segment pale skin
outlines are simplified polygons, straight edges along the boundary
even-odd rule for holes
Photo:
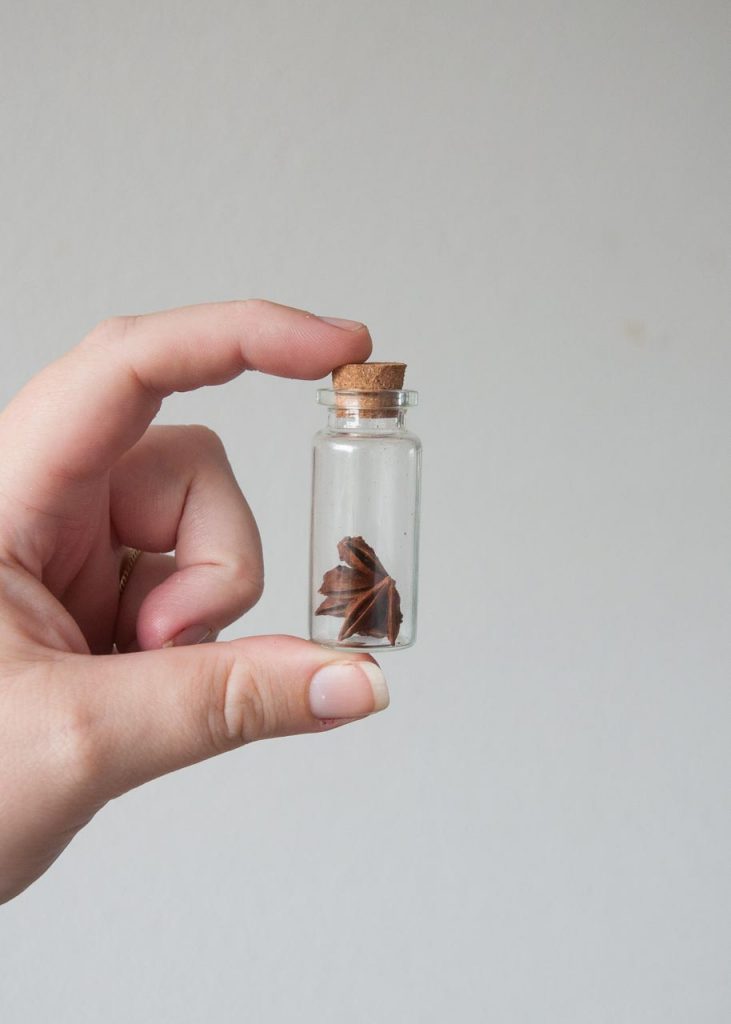
[[[291,636],[264,636],[203,644],[253,606],[263,589],[262,552],[257,526],[217,436],[203,426],[151,426],[166,395],[227,382],[250,368],[285,378],[320,379],[337,365],[368,359],[372,346],[367,327],[356,322],[329,323],[308,312],[261,300],[239,300],[103,321],[80,344],[34,377],[0,415],[0,903],[18,894],[47,869],[75,835],[111,799],[158,776],[261,738],[328,730],[380,710],[389,700],[372,658],[331,650]],[[120,598],[120,567],[129,548],[143,549]]]

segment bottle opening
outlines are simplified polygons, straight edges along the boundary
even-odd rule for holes
[[[336,410],[338,415],[349,415],[358,414],[372,418],[394,415],[399,411],[414,406],[418,403],[418,393],[410,390],[364,390],[326,388],[317,390],[317,403]]]

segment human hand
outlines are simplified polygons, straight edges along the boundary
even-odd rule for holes
[[[368,656],[338,654],[292,636],[255,637],[216,644],[197,644],[239,617],[259,599],[263,584],[261,547],[256,522],[235,480],[220,440],[205,427],[149,426],[166,395],[227,381],[248,369],[299,379],[320,379],[337,365],[367,359],[372,346],[366,326],[349,322],[330,323],[306,312],[260,300],[201,305],[102,322],[76,347],[33,378],[0,416],[0,901],[12,898],[43,873],[78,831],[110,799],[153,778],[256,739],[328,729],[384,708],[388,702],[387,688],[374,661]],[[120,567],[129,547],[143,550],[120,598]]]

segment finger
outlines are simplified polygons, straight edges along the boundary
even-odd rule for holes
[[[173,392],[226,382],[250,368],[276,375],[305,379],[319,379],[340,363],[366,360],[372,348],[367,327],[354,321],[350,327],[339,326],[310,313],[263,300],[236,300],[229,302],[197,305],[139,316],[115,318],[101,323],[73,350],[43,370],[14,399],[0,418],[0,446],[4,452],[4,479],[9,476],[27,502],[42,504],[44,495],[55,494],[60,479],[68,490],[69,483],[82,483],[110,468],[143,434],[158,411],[163,398]]]
[[[257,637],[216,644],[93,658],[74,656],[67,661],[65,689],[81,709],[74,720],[85,723],[78,747],[83,753],[88,785],[97,787],[93,795],[104,800],[163,774],[255,740],[277,736],[321,731],[382,709],[388,705],[388,689],[378,666],[367,655],[344,655],[294,637]]]
[[[147,595],[176,572],[175,558],[171,555],[144,552],[138,557],[119,602],[114,637],[115,644],[119,652],[135,651],[140,649],[137,639],[137,622],[139,610]]]
[[[220,439],[208,428],[197,426],[150,427],[144,436],[114,467],[110,480],[111,515],[119,539],[128,546],[154,552],[175,550],[176,572],[159,583],[142,601],[137,618],[137,640],[142,649],[158,648],[172,642],[196,642],[236,620],[259,600],[263,587],[263,564],[260,538],[254,517],[237,483]]]

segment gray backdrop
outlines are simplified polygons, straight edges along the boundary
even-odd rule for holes
[[[0,912],[0,1015],[4,1024],[154,1021],[359,1022],[727,1022],[731,1017],[729,530],[729,4],[720,2],[471,2],[315,0],[11,4],[0,7],[1,400],[105,315],[255,295],[369,323],[379,358],[404,359],[423,404],[409,416],[425,447],[420,639],[413,650],[384,657],[393,703],[385,714],[328,735],[263,743],[165,778],[108,806],[39,883]],[[262,528],[269,583],[261,603],[231,634],[306,631],[310,435],[321,423],[314,385],[252,377],[167,402],[161,420],[208,423],[221,434]]]

